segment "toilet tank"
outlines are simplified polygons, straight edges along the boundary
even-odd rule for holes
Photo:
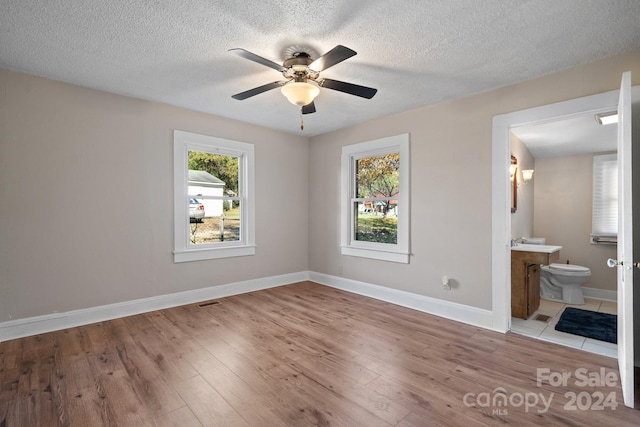
[[[546,238],[542,237],[530,237],[526,238],[523,238],[523,243],[528,244],[545,245],[546,243]]]

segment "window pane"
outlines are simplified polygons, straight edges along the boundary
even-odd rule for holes
[[[364,201],[354,202],[355,217],[355,240],[359,241],[368,242],[395,244],[397,243],[397,216],[391,212],[395,212],[396,200],[381,201],[370,200],[372,201]],[[385,216],[384,212],[388,213]]]
[[[617,235],[618,231],[618,166],[616,154],[594,156],[593,161],[593,187],[592,210],[592,235],[595,236]]]
[[[235,197],[239,195],[238,192],[239,161],[238,157],[191,150],[188,153],[189,187],[189,194],[196,195],[206,195]]]
[[[174,186],[174,263],[255,255],[254,155],[254,144],[174,130],[173,156]]]
[[[196,199],[191,198],[189,206],[190,215],[189,234],[190,244],[195,245],[234,241],[240,241],[240,206],[232,207],[231,201],[219,201],[223,206],[223,213],[215,216],[206,215],[206,208]],[[204,215],[199,213],[202,208],[205,213]],[[197,203],[191,203],[194,199]]]
[[[382,197],[392,197],[397,195],[399,191],[399,179],[400,157],[398,152],[384,155],[368,157],[356,160],[356,198]]]

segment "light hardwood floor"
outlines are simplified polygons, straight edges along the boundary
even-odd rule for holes
[[[190,305],[0,343],[0,426],[260,426],[395,426],[557,425],[639,426],[640,411],[623,407],[620,386],[580,385],[574,375],[579,367],[592,376],[616,372],[616,360],[513,334],[500,334],[313,283],[305,282],[221,299],[205,307]],[[565,385],[537,384],[537,368],[548,369],[551,374],[567,372],[573,376]],[[618,408],[594,409],[600,395],[616,397]],[[538,405],[527,408],[521,402],[537,398]],[[578,398],[572,411],[571,392]],[[540,398],[552,403],[547,411]]]

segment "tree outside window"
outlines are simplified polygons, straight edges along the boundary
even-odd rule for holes
[[[362,158],[356,160],[356,183],[355,206],[357,211],[355,229],[355,239],[361,241],[384,243],[397,243],[397,219],[398,199],[400,183],[399,177],[400,169],[400,153],[390,153],[383,155]]]

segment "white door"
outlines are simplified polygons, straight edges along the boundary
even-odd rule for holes
[[[625,72],[622,77],[618,107],[618,185],[619,191],[618,214],[618,231],[617,256],[619,261],[617,279],[618,305],[617,332],[618,359],[624,402],[626,406],[633,407],[634,401],[634,354],[633,331],[633,270],[632,199],[632,171],[631,104],[631,72]]]

